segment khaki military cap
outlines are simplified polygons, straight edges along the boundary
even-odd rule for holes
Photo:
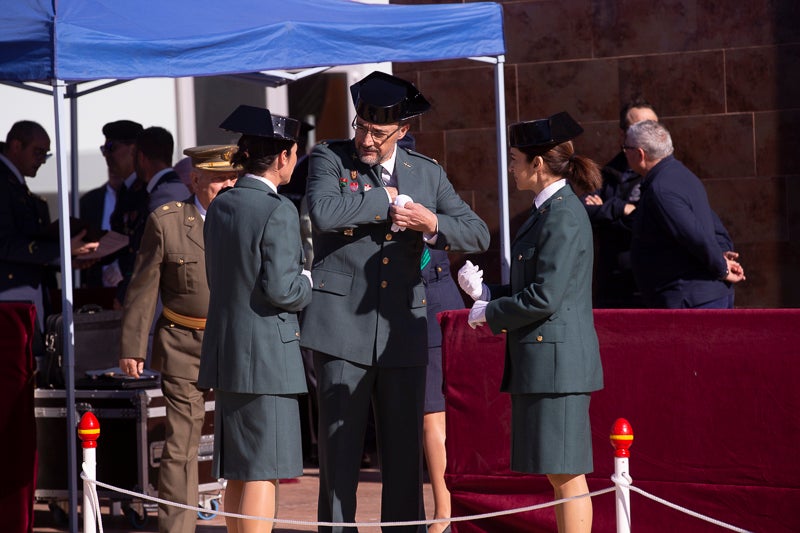
[[[199,169],[218,171],[231,171],[240,170],[241,168],[231,163],[231,159],[236,152],[238,147],[234,145],[205,145],[184,149],[183,154],[191,158],[192,166]]]

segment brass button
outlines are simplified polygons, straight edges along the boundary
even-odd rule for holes
[[[426,304],[426,299],[423,298],[422,300],[422,304]]]
[[[446,245],[444,248],[445,251],[449,251],[450,249],[450,245]]]
[[[164,211],[165,211],[169,210],[169,206],[168,205],[164,205],[160,208]]]
[[[519,254],[517,260],[520,261],[521,261],[523,257],[522,254]]]
[[[297,331],[295,332],[295,336],[299,338],[300,337],[300,333],[301,332]]]
[[[184,259],[182,258],[181,257],[178,261],[178,263],[182,265],[183,263],[184,265]]]
[[[382,289],[383,288],[386,288],[388,286],[388,282],[385,280],[383,280],[380,285]]]
[[[381,220],[381,216],[380,215],[376,215],[375,218],[376,222],[377,221]]]
[[[537,337],[537,341],[541,342],[543,339],[544,338],[540,335],[538,336]]]
[[[319,288],[324,288],[325,286],[325,282],[323,281],[319,283]]]
[[[390,261],[388,257],[384,257],[382,260],[382,263],[385,265],[387,265]]]
[[[10,280],[14,279],[14,277],[13,273],[9,273],[8,275],[8,279]]]
[[[176,206],[179,207],[183,206],[182,205],[182,202],[176,202]]]
[[[387,233],[385,237],[385,240],[390,241],[394,238],[393,237],[391,233]]]
[[[347,228],[349,229],[345,229],[343,232],[344,235],[349,237],[353,236],[353,229],[351,228]]]
[[[170,323],[169,326],[169,328],[174,328],[175,326],[175,324],[174,323]]]
[[[437,266],[436,269],[437,272],[442,272],[442,268],[441,266]]]
[[[501,333],[507,333],[507,329],[501,329]]]

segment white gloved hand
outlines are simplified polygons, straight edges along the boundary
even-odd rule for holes
[[[407,202],[413,202],[410,196],[404,194],[400,194],[395,198],[394,205],[401,207],[404,207]],[[391,226],[391,231],[394,232],[401,231],[405,231],[406,228],[398,226],[393,222]]]
[[[486,323],[486,307],[488,302],[481,300],[476,300],[470,310],[468,320],[468,324],[472,329],[476,329],[477,326],[481,326]]]
[[[102,279],[104,287],[116,287],[124,279],[122,275],[117,261],[115,261],[108,265],[104,265],[102,269]]]
[[[309,281],[312,287],[313,287],[313,282],[311,274],[311,271],[304,269],[302,271],[302,275],[306,277]]]
[[[473,265],[469,260],[459,269],[457,277],[459,285],[463,291],[467,294],[474,300],[482,299],[485,300],[490,300],[490,292],[488,287],[483,282],[483,272],[477,265]]]

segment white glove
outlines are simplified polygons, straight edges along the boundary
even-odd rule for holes
[[[481,300],[476,300],[470,310],[468,320],[468,324],[472,329],[476,329],[477,326],[481,326],[486,323],[486,307],[488,302]]]
[[[410,196],[404,194],[400,194],[395,198],[394,205],[401,207],[404,207],[407,202],[413,202]],[[398,226],[393,222],[391,226],[391,231],[394,232],[401,231],[405,231],[406,228]]]
[[[313,282],[311,274],[311,271],[304,269],[302,271],[302,275],[306,277],[309,281],[312,287],[313,287]]]
[[[115,287],[124,279],[122,275],[117,261],[107,265],[102,266],[102,280],[105,287]]]
[[[473,265],[469,260],[458,270],[458,283],[462,290],[474,300],[488,300],[491,298],[489,288],[483,282],[483,271],[479,269],[477,265]]]

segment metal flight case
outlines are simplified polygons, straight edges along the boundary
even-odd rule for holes
[[[91,411],[101,424],[97,452],[97,480],[122,488],[151,496],[157,496],[159,465],[164,445],[166,405],[160,388],[136,388],[120,390],[75,390],[77,421],[86,411]],[[35,497],[37,501],[48,503],[57,521],[63,520],[64,504],[68,498],[68,484],[66,460],[66,394],[64,390],[36,389],[35,394],[35,410],[39,464]],[[206,414],[198,453],[199,505],[209,511],[198,514],[200,519],[209,519],[217,515],[223,482],[211,476],[214,436],[214,396],[211,390],[206,397],[205,408]],[[98,497],[103,501],[108,501],[113,513],[123,512],[135,528],[144,527],[150,513],[155,514],[157,506],[150,502],[98,487]],[[82,449],[79,445],[77,463],[80,470]],[[77,438],[77,431],[72,431],[70,438]],[[78,479],[78,491],[82,490],[82,481]]]

